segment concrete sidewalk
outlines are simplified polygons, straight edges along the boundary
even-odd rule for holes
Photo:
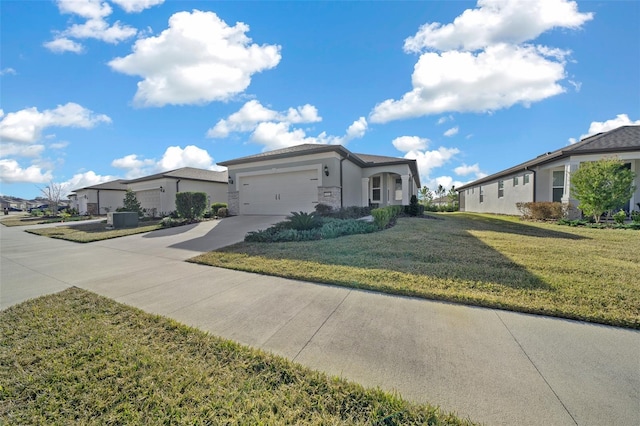
[[[398,392],[407,399],[439,405],[445,410],[488,424],[523,425],[640,425],[640,333],[636,331],[508,312],[393,296],[239,272],[187,263],[182,260],[240,239],[248,229],[263,229],[282,218],[235,218],[87,244],[78,244],[26,234],[21,228],[0,228],[0,305],[1,309],[30,298],[77,286],[149,312],[163,315],[235,341],[279,354],[307,366],[364,384]]]

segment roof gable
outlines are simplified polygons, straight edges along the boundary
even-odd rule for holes
[[[190,167],[185,167],[177,169],[163,172],[135,179],[124,181],[129,184],[148,181],[165,178],[185,179],[214,182],[227,183],[228,175],[226,171],[214,171]]]

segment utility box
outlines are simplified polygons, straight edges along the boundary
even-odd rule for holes
[[[138,226],[138,212],[111,212],[107,214],[107,227],[115,229],[126,228],[132,228]]]

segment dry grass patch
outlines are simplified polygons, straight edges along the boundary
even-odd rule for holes
[[[632,230],[592,229],[563,227],[553,224],[523,222],[516,218],[497,216],[458,213],[441,215],[444,220],[400,219],[394,227],[374,234],[356,235],[332,240],[284,243],[242,243],[196,257],[192,261],[204,264],[316,282],[328,283],[387,292],[576,319],[640,329],[640,232]]]
[[[72,288],[61,293],[29,301],[0,312],[0,424],[132,424],[327,425],[350,424],[418,425],[464,425],[470,423],[430,406],[411,404],[398,397],[316,372],[280,358],[215,337],[162,317],[150,315],[79,289]]]
[[[140,222],[138,227],[133,228],[113,229],[106,229],[106,222],[98,222],[50,227],[45,228],[27,229],[26,232],[38,235],[82,243],[86,243],[125,236],[153,231],[161,228],[160,221],[147,221]]]

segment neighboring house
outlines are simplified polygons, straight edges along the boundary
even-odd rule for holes
[[[125,180],[121,179],[78,189],[69,195],[70,203],[70,207],[76,209],[80,214],[101,215],[116,211],[117,208],[123,207],[123,202],[127,188]]]
[[[189,167],[164,172],[136,179],[125,181],[127,188],[135,192],[136,197],[149,216],[163,216],[176,210],[176,192],[203,192],[207,194],[209,203],[220,202],[227,202],[228,176],[226,171],[214,171]]]
[[[619,159],[636,174],[635,186],[636,190],[628,204],[623,208],[627,211],[632,210],[636,203],[640,203],[640,126],[624,126],[613,130],[588,137],[579,142],[555,151],[546,153],[524,163],[456,188],[459,195],[460,211],[494,213],[514,215],[520,214],[516,206],[517,202],[535,202],[550,201],[568,203],[574,208],[569,212],[572,217],[577,217],[580,213],[575,208],[578,204],[577,200],[573,199],[570,192],[571,182],[571,173],[579,168],[580,163],[599,160],[606,157],[615,157]]]
[[[336,208],[354,206],[365,206],[408,205],[411,196],[417,194],[420,183],[416,160],[353,153],[339,145],[304,144],[218,163],[229,168],[229,213],[235,215],[265,214],[280,215],[303,211],[312,213],[319,202]]]

